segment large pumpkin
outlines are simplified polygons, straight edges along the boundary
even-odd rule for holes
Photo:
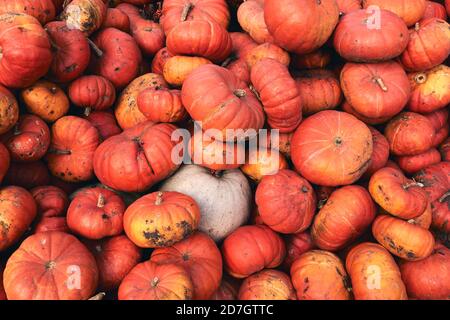
[[[97,129],[87,120],[74,116],[66,116],[56,121],[51,129],[52,139],[48,155],[47,156],[48,166],[52,174],[68,182],[73,182],[88,181],[94,176],[93,163],[94,153],[99,143],[99,135]]]
[[[351,184],[361,177],[369,165],[373,150],[372,134],[367,126],[352,115],[343,112],[327,110],[315,114],[303,121],[297,129],[291,141],[291,155],[294,165],[301,175],[311,182],[319,185],[332,186]]]
[[[280,236],[265,225],[248,225],[239,228],[229,235],[223,242],[222,253],[224,258],[225,268],[229,274],[236,278],[244,278],[265,268],[276,268],[282,263],[286,253],[285,245]]]
[[[10,156],[8,150],[4,145],[4,144],[0,142],[0,185],[9,168],[10,162]]]
[[[371,7],[377,7],[386,10],[390,11],[398,16],[403,19],[407,26],[411,26],[413,25],[422,18],[425,12],[426,4],[426,0],[398,0],[394,1],[378,0],[362,0],[363,8],[367,9]]]
[[[26,14],[32,16],[38,20],[42,24],[44,24],[55,19],[56,13],[55,6],[52,0],[17,0],[13,1],[7,0],[0,0],[0,15],[6,13],[15,13]]]
[[[352,185],[340,188],[333,192],[326,203],[315,217],[311,230],[311,235],[314,242],[321,249],[332,251],[336,251],[343,248],[361,235],[367,229],[374,219],[376,214],[376,209],[375,205],[366,189],[360,186]]]
[[[47,34],[39,22],[33,17],[25,14],[15,13],[5,13],[0,16],[0,44],[1,52],[0,77],[0,83],[8,87],[19,88],[27,87],[35,82],[47,73],[52,62],[52,56],[50,42]]]
[[[372,10],[361,9],[345,14],[340,21],[335,31],[333,41],[334,47],[339,54],[347,60],[357,62],[373,62],[389,60],[400,55],[405,49],[409,40],[409,32],[405,23],[396,14],[382,9]]]
[[[353,247],[348,254],[346,260],[346,267],[350,277],[355,300],[406,300],[408,299],[404,283],[402,281],[399,269],[395,261],[388,251],[378,244],[366,242]]]
[[[301,255],[292,265],[290,271],[292,282],[297,294],[298,300],[350,300],[350,283],[345,269],[339,258],[331,252],[319,250],[312,250]]]
[[[124,216],[124,229],[128,237],[137,245],[144,248],[166,247],[171,245],[190,236],[197,229],[200,218],[200,210],[196,202],[190,197],[181,193],[175,192],[159,192],[152,193],[140,198],[128,207]]]
[[[187,195],[193,198],[200,208],[201,215],[199,229],[206,233],[216,241],[220,241],[236,229],[247,222],[250,215],[250,210],[252,194],[250,186],[247,180],[240,170],[213,171],[196,165],[184,165],[179,171],[165,181],[161,188],[162,191],[176,191]]]
[[[103,141],[110,137],[121,133],[122,131],[118,125],[113,113],[107,112],[99,111],[97,112],[93,112],[86,116],[85,117],[98,131],[102,142]]]
[[[291,52],[300,53],[309,53],[321,47],[328,39],[331,35],[338,22],[339,16],[339,9],[335,0],[323,0],[319,1],[299,0],[266,0],[264,3],[264,19],[270,34],[274,37],[274,42]]]
[[[308,228],[312,221],[316,207],[316,199],[314,191],[309,182],[294,172],[289,170],[282,170],[273,175],[268,175],[263,177],[256,190],[255,199],[262,222],[277,232],[286,233],[298,233],[303,231]]]
[[[347,63],[341,72],[340,79],[341,87],[347,101],[357,113],[370,118],[381,118],[392,117],[401,111],[405,107],[410,97],[411,91],[408,78],[404,70],[401,65],[392,61],[373,64],[365,64]]]
[[[238,297],[239,300],[295,300],[296,295],[289,276],[279,270],[266,269],[250,276],[244,280],[239,290]]]
[[[31,194],[23,188],[14,186],[9,186],[0,189],[0,212],[2,212],[0,226],[1,230],[0,235],[0,251],[3,251],[19,240],[19,239],[29,227],[37,214],[37,209],[36,204]]]
[[[61,14],[61,18],[66,22],[67,26],[71,29],[77,29],[83,32],[88,36],[97,30],[101,27],[106,17],[107,10],[107,6],[103,0],[71,0],[64,8],[63,12]]]
[[[213,240],[203,233],[198,232],[186,239],[177,243],[171,247],[157,249],[152,253],[150,261],[160,264],[175,264],[184,268],[188,273],[192,281],[194,289],[193,299],[207,299],[219,288],[222,276],[222,257],[219,250]]]
[[[239,7],[237,13],[237,18],[239,23],[243,30],[249,34],[256,43],[261,44],[267,42],[273,42],[273,37],[269,32],[266,25],[264,18],[264,0],[252,0],[250,1],[244,1]]]
[[[73,236],[62,232],[43,232],[31,236],[24,240],[18,250],[14,252],[7,262],[4,274],[4,287],[9,300],[85,300],[92,296],[97,286],[98,280],[98,271],[95,259],[85,246]]]
[[[176,170],[178,165],[172,161],[171,152],[176,143],[170,139],[172,134],[177,128],[169,124],[155,124],[151,122],[145,122],[126,130],[120,134],[109,138],[100,145],[95,152],[93,163],[95,174],[100,181],[107,186],[117,190],[129,192],[138,192],[143,191],[165,178]]]
[[[9,90],[0,84],[0,135],[10,130],[17,122],[19,118],[19,106],[15,97]]]

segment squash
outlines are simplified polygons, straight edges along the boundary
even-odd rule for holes
[[[436,229],[448,234],[450,233],[450,193],[447,192],[438,199],[432,202],[431,201],[432,219],[432,226]]]
[[[369,166],[364,175],[365,178],[370,178],[375,172],[384,167],[387,163],[389,156],[389,144],[386,138],[377,130],[369,125],[369,128],[372,134],[373,142],[373,151]]]
[[[130,20],[127,14],[118,8],[117,7],[115,8],[108,8],[106,14],[105,20],[103,21],[102,28],[107,28],[112,27],[120,30],[125,32],[129,32],[130,30]]]
[[[341,16],[346,14],[347,13],[358,10],[362,8],[362,5],[361,0],[336,0],[339,10]]]
[[[100,137],[101,141],[103,141],[110,137],[121,133],[122,131],[118,125],[113,113],[98,111],[96,112],[92,112],[87,116],[83,117],[87,120],[98,130]]]
[[[163,87],[157,87],[155,88],[150,88],[143,91],[138,95],[137,104],[141,112],[150,120],[154,122],[179,122],[185,119],[187,115],[187,113],[181,102],[181,90],[170,90]]]
[[[178,56],[172,56],[167,59],[164,64],[163,71],[164,79],[170,84],[174,86],[181,87],[184,82],[191,72],[200,66],[207,64],[211,64],[212,62],[205,58],[200,57]]]
[[[274,44],[270,43],[263,43],[251,49],[244,55],[247,65],[251,68],[259,62],[265,59],[272,59],[277,61],[287,67],[290,63],[290,57],[288,52],[284,50],[280,47]]]
[[[266,269],[250,276],[244,280],[239,290],[238,297],[239,300],[296,300],[296,295],[289,276],[280,271],[270,269]]]
[[[153,58],[151,66],[151,71],[154,73],[158,74],[163,75],[163,71],[165,63],[166,63],[169,58],[173,57],[173,53],[172,55],[168,50],[166,46],[157,52]]]
[[[447,173],[443,170],[439,163],[427,167],[421,170],[417,173],[413,177],[415,181],[422,184],[423,186],[422,190],[424,190],[430,202],[437,200],[441,197],[450,189],[450,185]]]
[[[14,95],[6,88],[0,84],[0,135],[5,133],[11,129],[17,122],[19,118],[19,106],[17,101]]]
[[[8,149],[6,148],[4,144],[0,142],[0,185],[9,168],[10,164],[10,157]]]
[[[372,118],[366,117],[360,114],[346,101],[344,101],[344,102],[341,106],[342,110],[354,116],[358,119],[369,125],[373,125],[382,124],[390,120],[390,118],[389,117],[381,118]]]
[[[274,40],[272,36],[269,32],[266,25],[264,18],[264,0],[252,0],[248,1],[244,1],[239,7],[237,11],[237,18],[239,23],[243,30],[249,34],[256,43],[261,44],[267,42],[273,42]]]
[[[413,174],[430,165],[438,163],[441,161],[441,156],[439,152],[436,148],[431,148],[425,152],[418,155],[410,156],[402,156],[397,158],[397,162],[403,171],[408,174]]]
[[[34,17],[43,25],[46,23],[55,19],[56,13],[55,6],[52,0],[17,0],[13,1],[7,0],[0,0],[0,14],[11,13],[15,13],[26,14]]]
[[[289,165],[284,155],[278,150],[274,148],[266,148],[259,146],[261,147],[251,147],[248,153],[247,159],[245,163],[241,168],[242,172],[250,178],[256,182],[260,182],[264,176],[269,176],[275,174],[281,170],[289,168]]]
[[[37,208],[37,219],[34,229],[35,233],[46,231],[69,231],[69,230],[66,224],[66,212],[69,205],[69,201],[65,192],[61,189],[55,186],[40,186],[32,189],[30,192],[36,202]]]
[[[219,288],[213,294],[209,299],[210,300],[237,300],[237,298],[239,287],[237,281],[236,281],[230,277],[224,277]]]
[[[22,163],[18,162],[11,162],[8,172],[5,176],[4,181],[5,185],[11,185],[18,186],[22,187],[26,189],[31,189],[38,186],[46,185],[50,184],[50,175],[49,171],[47,167],[43,161],[39,160],[34,162],[26,162]]]
[[[66,22],[67,26],[71,29],[77,29],[83,32],[86,36],[90,35],[101,27],[103,23],[106,18],[107,10],[107,6],[103,0],[71,0],[64,8],[63,12],[61,14],[61,19]]]
[[[399,0],[395,1],[375,0],[362,0],[363,8],[367,9],[372,6],[376,6],[382,9],[387,10],[395,14],[404,20],[407,26],[412,26],[423,17],[426,7],[426,0]]]
[[[444,5],[440,3],[432,1],[426,1],[426,5],[425,12],[422,18],[419,22],[421,22],[425,20],[426,19],[432,18],[436,18],[444,20],[447,20],[447,14],[446,9]]]
[[[285,238],[286,250],[286,256],[284,260],[282,265],[284,269],[289,270],[294,262],[304,253],[316,248],[316,246],[312,240],[310,233],[307,231],[290,235]]]

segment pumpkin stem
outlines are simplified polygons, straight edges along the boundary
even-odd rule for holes
[[[425,73],[420,73],[415,76],[414,77],[414,81],[419,84],[425,83],[427,79],[427,77]]]
[[[249,87],[250,91],[252,91],[255,95],[260,102],[261,100],[260,95],[259,93],[253,85],[254,84],[250,84]]]
[[[107,295],[103,292],[101,292],[88,299],[89,300],[103,300],[103,298]]]
[[[14,127],[13,135],[16,136],[21,134],[20,127],[19,129],[19,124],[17,123]]]
[[[157,287],[155,286],[159,283],[159,279],[158,277],[154,277],[152,281],[151,282],[151,286],[153,287]]]
[[[71,151],[70,150],[66,150],[52,149],[54,148],[50,149],[49,148],[48,153],[49,153],[57,155],[70,155],[71,153]]]
[[[245,97],[246,95],[246,93],[244,89],[237,89],[232,93],[239,98]]]
[[[99,58],[103,56],[103,52],[91,39],[87,38],[87,40],[89,44],[89,45],[94,52]]]
[[[441,203],[443,203],[450,195],[450,191],[446,192],[442,197],[440,197],[438,201]]]
[[[417,31],[420,29],[420,24],[418,21],[416,24],[415,22],[414,30]]]
[[[233,61],[233,57],[229,56],[231,57],[229,57],[224,61],[223,61],[221,65],[222,67],[226,67]]]
[[[155,201],[155,205],[161,205],[162,201],[163,201],[162,197],[163,195],[163,191],[162,193],[161,191],[157,193],[157,196]]]
[[[387,93],[388,89],[383,80],[379,77],[375,77],[374,80],[380,87],[385,93],[386,91]]]
[[[424,186],[425,185],[419,182],[417,182],[413,180],[412,182],[404,184],[403,187],[406,190],[411,187],[416,186],[423,188]]]
[[[84,114],[86,117],[89,116],[92,110],[90,107],[88,107],[84,109]]]
[[[103,194],[100,193],[98,197],[97,206],[99,208],[103,208],[105,204],[105,196],[104,198]]]
[[[187,21],[186,20],[190,12],[193,8],[194,6],[193,4],[189,2],[188,4],[187,2],[183,8],[181,16],[181,22]]]

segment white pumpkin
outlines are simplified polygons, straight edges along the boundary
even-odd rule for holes
[[[195,165],[184,165],[171,177],[162,185],[161,191],[176,191],[190,196],[196,201],[200,208],[201,214],[199,229],[207,234],[217,242],[220,241],[236,229],[248,221],[250,213],[252,194],[250,186],[247,179],[240,170],[227,170],[216,173],[212,173],[210,169]]]

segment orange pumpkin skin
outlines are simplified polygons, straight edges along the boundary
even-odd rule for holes
[[[385,215],[379,215],[375,220],[372,226],[372,232],[377,241],[393,254],[403,259],[410,261],[414,261],[421,260],[427,257],[432,253],[435,243],[432,233],[426,229],[397,218]]]
[[[339,10],[341,16],[347,13],[354,11],[356,11],[362,8],[361,0],[336,0]]]
[[[317,250],[312,250],[301,255],[292,265],[290,272],[293,285],[296,291],[298,300],[350,300],[349,280],[346,271],[339,258],[335,255],[327,251]]]
[[[365,178],[369,178],[377,171],[385,166],[388,160],[389,156],[389,144],[386,138],[377,130],[369,125],[369,128],[372,134],[373,142],[373,151],[369,166],[364,175]]]
[[[0,234],[0,251],[3,251],[18,241],[31,224],[36,216],[37,212],[36,204],[31,194],[26,190],[20,187],[14,186],[9,186],[0,189],[0,210],[2,213],[2,231]]]
[[[106,14],[105,20],[103,21],[102,28],[107,28],[112,27],[120,30],[125,32],[129,32],[130,28],[130,20],[127,14],[123,12],[120,8],[108,8]]]
[[[93,112],[86,116],[85,117],[98,131],[102,142],[103,141],[110,137],[121,133],[122,131],[118,125],[114,116],[112,113],[100,111],[96,111],[98,112]]]
[[[405,106],[410,98],[411,92],[408,77],[400,64],[391,61],[382,63],[370,64],[365,64],[347,63],[341,72],[340,79],[342,90],[345,97],[355,111],[364,116],[372,118],[379,118],[392,117],[401,111]]]
[[[0,14],[11,13],[15,13],[26,14],[32,16],[38,20],[43,25],[48,22],[54,20],[56,14],[54,5],[52,0],[40,0],[36,1],[30,0],[18,0],[14,1],[6,0],[0,0]]]
[[[168,58],[164,65],[163,70],[164,79],[170,84],[174,86],[181,87],[183,83],[192,71],[202,65],[213,63],[205,58],[200,57],[178,56],[174,56],[169,58]]]
[[[273,42],[274,40],[272,36],[267,29],[264,18],[264,0],[252,0],[243,2],[239,7],[237,13],[237,18],[239,23],[243,30],[249,34],[253,39],[256,43],[261,44],[267,42]]]
[[[13,185],[22,187],[26,189],[30,189],[39,186],[46,185],[50,184],[50,175],[46,165],[43,161],[39,160],[34,162],[26,162],[22,163],[18,162],[11,162],[9,169],[4,179],[5,185]]]
[[[450,67],[444,65],[440,65],[432,69],[423,72],[411,73],[409,76],[412,92],[411,98],[408,104],[408,109],[415,112],[426,113],[432,112],[445,107],[450,103],[450,87],[449,83],[450,75]]]
[[[384,134],[389,143],[391,152],[397,156],[416,155],[423,153],[432,147],[435,135],[435,130],[429,120],[425,117],[417,113],[411,112],[402,112],[390,121],[385,128]]]
[[[223,136],[226,140],[230,139],[234,140],[240,137],[230,137],[227,139],[226,134],[227,129],[253,129],[258,130],[263,127],[264,121],[264,113],[261,105],[255,96],[246,85],[227,69],[214,65],[203,65],[194,70],[188,77],[183,84],[182,91],[182,100],[183,104],[193,120],[201,122],[203,130],[214,129],[220,130]],[[223,103],[227,103],[227,108],[222,108]],[[209,96],[207,102],[205,96]]]
[[[9,90],[0,84],[0,134],[3,134],[10,130],[17,122],[19,118],[19,106],[15,97]]]
[[[432,226],[436,229],[448,234],[450,231],[450,195],[447,191],[445,194],[435,201],[431,202],[432,218]]]
[[[314,243],[309,232],[307,231],[300,233],[292,234],[285,238],[286,250],[286,256],[283,263],[283,267],[287,270],[289,270],[294,262],[304,253],[316,248]]]
[[[91,110],[98,111],[109,109],[114,104],[116,96],[115,86],[107,79],[101,76],[89,75],[91,76],[82,76],[71,83],[69,87],[69,97],[72,103],[77,106],[86,109],[84,113],[89,114]]]
[[[46,74],[49,69],[52,62],[52,56],[50,42],[47,34],[38,21],[33,17],[25,14],[13,13],[6,13],[0,16],[0,46],[2,49],[2,56],[0,68],[0,84],[12,88],[23,88],[29,86]]]
[[[269,58],[277,61],[287,67],[290,63],[290,58],[289,53],[278,46],[274,44],[270,43],[264,43],[259,45],[248,51],[248,53],[244,55],[247,65],[251,68],[259,62],[265,59]]]
[[[405,286],[402,281],[399,269],[393,258],[388,251],[378,244],[366,242],[353,247],[348,254],[346,260],[346,268],[350,276],[355,300],[408,300]]]
[[[424,187],[421,189],[424,190],[430,202],[432,202],[438,199],[447,192],[450,187],[449,181],[447,173],[442,170],[440,164],[435,164],[421,170],[414,175],[414,180],[424,185]],[[445,163],[444,161],[440,163]]]
[[[448,15],[450,15],[450,0],[445,0],[445,4],[446,10]]]
[[[449,111],[448,109],[444,108],[445,109],[440,109],[430,113],[424,114],[425,117],[430,121],[436,132],[443,127],[448,125]]]
[[[250,276],[244,280],[239,290],[238,297],[239,300],[296,300],[296,295],[289,276],[279,270],[266,269]]]
[[[339,16],[339,10],[335,1],[326,0],[319,1],[269,0],[264,1],[264,19],[270,33],[273,37],[275,43],[289,51],[301,54],[305,53],[309,53],[321,47],[328,39],[331,35],[338,22]],[[293,34],[292,30],[298,30]],[[292,15],[293,11],[297,14]]]
[[[0,142],[0,183],[1,183],[9,168],[10,162],[10,156],[8,150],[3,143]]]
[[[371,6],[377,6],[382,9],[387,10],[395,14],[401,18],[405,22],[408,27],[413,25],[422,18],[425,12],[426,4],[426,0],[406,0],[396,1],[390,2],[382,0],[362,0],[363,8],[367,8]]]
[[[188,273],[192,281],[194,289],[194,293],[193,298],[197,300],[207,299],[219,288],[222,276],[222,257],[219,250],[213,240],[208,236],[200,232],[196,232],[192,236],[177,243],[170,247],[157,249],[152,253],[150,261],[160,264],[175,264],[183,267]]]
[[[444,5],[433,1],[426,1],[426,7],[425,12],[420,22],[424,21],[426,19],[432,18],[436,18],[444,20],[447,20],[447,14],[446,9]]]
[[[72,182],[88,181],[94,176],[93,163],[94,152],[99,144],[99,135],[97,129],[87,120],[74,116],[66,116],[56,121],[51,129],[52,139],[47,159],[50,172],[54,175],[65,181]]]
[[[318,247],[324,250],[335,251],[343,248],[361,235],[367,229],[374,219],[376,214],[376,208],[367,190],[362,187],[355,185],[340,188],[333,192],[326,203],[315,217],[311,230],[311,235],[314,242]]]
[[[171,263],[169,264],[160,264],[150,261],[146,261],[135,266],[125,277],[119,287],[118,296],[118,300],[188,300],[192,299],[194,292],[194,288],[188,272],[182,266]]]
[[[65,22],[59,21],[54,21],[45,25],[45,29],[52,42],[53,56],[53,61],[50,70],[50,78],[58,82],[68,82],[73,80],[80,76],[87,68],[90,60],[91,54],[89,45],[84,34],[79,29],[70,29]]]
[[[405,284],[410,297],[423,300],[446,300],[450,295],[450,250],[441,244],[436,244],[433,253],[427,258],[420,261],[406,261],[400,264],[400,268],[403,280]]]
[[[186,111],[181,102],[181,90],[168,90],[170,89],[156,87],[154,88],[147,89],[141,92],[138,97],[137,102],[139,109],[148,119],[154,122],[178,122],[184,120],[187,115]]]
[[[228,236],[223,243],[222,252],[225,264],[225,268],[229,274],[236,278],[245,278],[254,273],[262,270],[266,268],[275,268],[283,262],[286,252],[285,245],[281,237],[265,225],[250,225],[240,227]]]
[[[45,155],[50,144],[50,131],[46,123],[37,116],[26,114],[21,117],[13,130],[1,137],[9,151],[13,161],[24,162],[30,162],[39,160]]]
[[[138,108],[137,103],[137,98],[140,92],[148,88],[155,88],[159,86],[167,87],[167,83],[161,75],[153,73],[147,73],[133,80],[122,92],[117,101],[115,109],[115,116],[119,125],[123,130],[134,127],[136,125],[147,121],[147,119]]]
[[[360,114],[346,101],[344,101],[344,102],[341,106],[342,110],[354,116],[358,119],[369,125],[375,125],[384,123],[390,120],[390,117],[380,118],[372,118],[366,117]]]
[[[294,131],[298,126],[302,119],[302,103],[299,91],[294,80],[291,76],[287,67],[275,60],[271,59],[264,59],[255,64],[251,69],[251,82],[259,94],[259,98],[262,102],[269,126],[274,129],[278,129],[283,133],[288,133]]]
[[[9,300],[85,300],[92,296],[97,286],[98,280],[98,269],[94,258],[87,248],[73,236],[62,232],[45,232],[35,234],[24,240],[19,248],[8,260],[4,273],[4,287]]]
[[[450,161],[450,138],[448,138],[443,142],[444,143],[440,145],[439,150],[441,154],[443,162],[444,161]]]
[[[232,32],[231,31],[230,36],[232,40],[232,57],[236,59],[237,60],[245,60],[246,55],[253,49],[259,45],[247,34],[242,32]]]
[[[422,214],[417,217],[408,220],[409,223],[419,226],[425,229],[429,229],[432,223],[433,214],[432,210],[432,206],[430,202],[429,201],[425,210]]]
[[[85,241],[85,244],[94,256],[99,270],[99,289],[107,291],[117,289],[127,274],[138,264],[141,259],[141,250],[133,244],[125,235],[120,235],[96,241]]]
[[[339,82],[332,72],[324,69],[314,69],[299,73],[295,80],[301,97],[303,114],[310,115],[324,110],[333,109],[339,105],[342,99],[342,94]]]
[[[170,175],[178,168],[178,165],[173,163],[171,159],[171,152],[176,143],[170,139],[176,127],[170,124],[154,124],[151,122],[145,122],[127,130],[118,135],[109,138],[100,145],[95,152],[93,162],[95,174],[102,183],[116,190],[128,192],[141,192],[149,188],[154,184]]]
[[[46,231],[65,231],[69,232],[66,222],[66,217],[65,217],[69,202],[67,195],[62,189],[54,186],[40,186],[29,190],[36,203],[37,207],[37,222],[34,227],[34,233]]]
[[[369,165],[373,150],[372,134],[367,126],[353,116],[346,113],[332,110],[326,110],[315,114],[304,120],[297,129],[291,141],[291,157],[298,172],[310,182],[325,186],[336,186],[350,184],[359,179],[366,170]]]
[[[107,12],[107,6],[103,0],[73,0],[65,6],[63,11],[61,14],[61,19],[66,22],[67,26],[71,29],[77,29],[81,31],[88,36],[100,28],[106,18]]]
[[[275,231],[288,234],[301,232],[308,228],[312,221],[316,207],[316,199],[314,191],[312,187],[308,181],[292,171],[284,169],[273,175],[264,176],[261,181],[256,190],[255,199],[262,222]]]
[[[438,163],[441,161],[441,156],[439,152],[436,148],[432,148],[427,151],[421,154],[413,156],[402,156],[397,158],[397,161],[400,167],[405,173],[409,174],[413,174],[430,165]]]
[[[169,52],[166,46],[157,52],[152,61],[151,68],[152,72],[158,74],[163,75],[163,72],[164,66],[168,59],[174,56],[174,55]]]
[[[434,147],[438,147],[441,143],[443,143],[448,136],[449,136],[450,128],[448,124],[438,130],[435,135],[435,138],[432,146]]]
[[[123,230],[123,217],[126,207],[124,202],[120,196],[110,190],[98,187],[93,188],[85,188],[77,192],[75,196],[71,202],[67,212],[67,223],[70,229],[75,233],[89,239],[100,239],[111,236],[115,236],[121,234]]]
[[[404,22],[394,13],[381,9],[376,13],[379,18],[374,20],[374,11],[363,9],[351,12],[344,15],[337,26],[334,35],[333,41],[334,47],[339,54],[347,60],[355,62],[376,62],[388,60],[398,56],[404,51],[408,44],[409,38],[409,32]],[[380,27],[371,24],[377,23],[380,22]]]
[[[372,175],[369,184],[369,191],[374,201],[389,213],[403,219],[409,219],[414,218],[422,214],[426,208],[428,201],[426,194],[419,185],[419,184],[412,180],[405,177],[402,172],[396,169],[386,167],[379,170]]]
[[[261,148],[251,148],[248,152],[248,158],[245,163],[241,168],[242,172],[250,178],[256,182],[260,182],[264,176],[272,175],[284,169],[288,169],[289,165],[284,155],[274,148],[269,149]]]

